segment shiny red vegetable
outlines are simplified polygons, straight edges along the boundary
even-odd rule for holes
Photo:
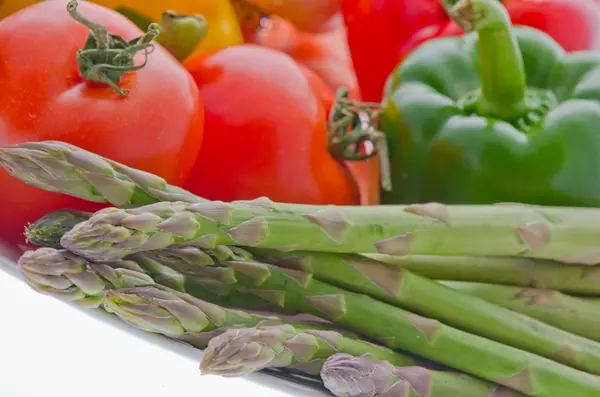
[[[360,199],[358,187],[348,170],[327,152],[327,127],[326,106],[331,106],[331,93],[315,74],[298,64],[287,54],[260,46],[247,44],[228,48],[203,56],[190,58],[185,64],[198,84],[205,109],[205,134],[196,165],[185,187],[195,193],[209,199],[228,201],[250,199],[266,196],[275,201],[314,204],[358,204]]]
[[[38,3],[0,21],[0,146],[32,141],[53,140],[65,141],[136,168],[160,175],[172,184],[183,184],[193,165],[201,143],[203,127],[203,111],[197,87],[189,74],[167,51],[157,45],[140,70],[125,73],[115,87],[130,94],[124,96],[108,85],[98,81],[105,73],[97,73],[95,82],[87,78],[94,69],[85,62],[109,60],[95,48],[81,53],[78,67],[77,55],[86,42],[90,29],[69,14],[66,0],[55,0]],[[24,226],[50,211],[65,208],[96,210],[98,206],[59,194],[44,191],[19,181],[0,168],[0,238],[13,243],[22,243]],[[118,12],[82,0],[78,8],[69,2],[72,12],[81,20],[86,19],[105,26],[113,33],[129,41],[144,33]],[[135,60],[138,65],[146,60],[140,52]],[[119,53],[113,47],[109,54]]]
[[[433,38],[462,35],[463,31],[448,17],[442,5],[445,0],[347,0],[342,2],[350,49],[363,99],[369,101],[381,101],[385,81],[399,61],[423,42]],[[509,0],[502,2],[508,10],[514,25],[530,26],[544,31],[568,51],[591,49],[600,49],[600,2],[596,0]]]

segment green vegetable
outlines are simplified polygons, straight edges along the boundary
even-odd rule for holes
[[[319,374],[322,364],[328,357],[337,352],[344,352],[352,354],[369,354],[379,359],[388,360],[397,365],[416,365],[416,360],[389,349],[343,335],[334,331],[310,329],[310,325],[295,326],[291,324],[259,325],[253,328],[241,328],[231,329],[210,340],[205,351],[205,355],[201,363],[200,368],[203,373],[231,377],[243,376],[270,367],[297,367],[308,373]]]
[[[283,310],[312,314],[333,322],[345,328],[364,335],[392,349],[402,349],[411,353],[525,393],[532,396],[561,397],[568,395],[587,397],[597,396],[600,391],[600,382],[598,378],[548,359],[444,325],[436,320],[422,317],[360,294],[350,292],[313,279],[311,275],[297,270],[279,268],[262,263],[243,260],[226,261],[229,267],[234,269],[238,287],[244,293],[255,293],[264,298],[268,297]],[[555,360],[566,361],[590,372],[600,372],[598,357],[584,353],[585,357],[572,355],[570,347],[566,345],[554,356]]]
[[[580,335],[593,340],[600,341],[600,299],[581,298],[565,295],[555,290],[545,290],[479,283],[448,281],[438,281],[443,285],[456,290],[485,300],[492,303],[539,320],[577,335]]]
[[[562,360],[556,357],[568,346],[569,356],[581,358],[574,361],[570,358],[562,362],[575,366],[581,366],[578,361],[587,355],[600,357],[600,343],[564,331],[562,326],[553,322],[551,326],[541,321],[523,315],[505,308],[514,309],[508,302],[500,303],[493,299],[489,303],[487,297],[495,293],[494,297],[502,292],[482,287],[479,293],[469,294],[468,286],[465,294],[404,269],[356,255],[309,252],[293,252],[285,253],[272,250],[250,249],[259,258],[281,267],[299,270],[311,274],[314,278],[360,294],[364,294],[376,299],[427,317],[435,319],[449,326],[552,359]],[[585,325],[593,325],[583,319],[577,325],[576,329],[585,329]],[[589,332],[600,332],[598,328],[592,327]],[[507,296],[512,289],[508,286],[509,292],[502,293]],[[561,323],[566,319],[562,318],[557,322]],[[516,303],[520,308],[525,305]],[[519,288],[513,291],[516,295]]]
[[[155,175],[129,167],[67,143],[54,141],[31,142],[0,148],[0,166],[4,167],[11,175],[32,185],[48,191],[57,192],[99,203],[107,202],[120,207],[134,207],[162,201],[177,201],[200,202],[202,199],[180,188],[170,185],[163,179]]]
[[[454,373],[433,371],[420,367],[396,367],[388,361],[379,360],[369,355],[363,355],[355,357],[346,353],[336,353],[328,358],[322,367],[321,376],[325,385],[334,395],[342,397],[448,397],[456,396],[467,397],[487,397],[494,396],[517,397],[521,394],[499,386],[485,383],[473,378]]]
[[[210,339],[231,327],[243,327],[254,326],[266,321],[278,323],[276,319],[253,315],[244,311],[228,309],[195,298],[189,295],[172,290],[167,287],[156,285],[105,291],[104,310],[115,314],[126,323],[144,331],[161,334],[173,339],[181,340],[199,348],[204,348]]]
[[[99,307],[102,303],[104,291],[108,289],[133,287],[141,285],[151,284],[155,281],[145,273],[123,267],[113,268],[107,264],[91,263],[64,250],[57,250],[49,248],[41,248],[35,251],[26,251],[18,261],[19,268],[27,283],[36,291],[45,294],[89,308]]]
[[[204,266],[212,262],[209,255],[194,248],[177,247],[159,252],[142,253],[130,256],[125,260],[99,263],[86,260],[65,250],[58,250],[50,248],[41,248],[34,251],[26,251],[18,261],[20,270],[28,284],[41,293],[53,296],[61,300],[77,303],[87,307],[97,307],[103,304],[104,296],[108,289],[125,288],[157,283],[206,301],[228,307],[249,308],[256,310],[268,310],[274,308],[268,301],[258,296],[233,290],[229,284],[235,282],[234,273],[231,269]],[[223,258],[228,254],[221,249],[213,255]],[[185,275],[164,265],[187,271]],[[228,258],[237,257],[231,250]]]
[[[450,14],[463,29],[474,32],[461,37],[431,40],[419,47],[400,63],[388,79],[378,128],[387,135],[390,154],[393,192],[383,192],[383,203],[392,204],[438,201],[448,204],[482,204],[505,202],[600,207],[600,175],[594,162],[600,155],[599,110],[600,51],[566,53],[555,40],[542,31],[523,26],[513,27],[506,9],[497,0],[462,0],[450,9]]]
[[[297,250],[358,253],[473,255],[521,256],[561,260],[567,262],[594,264],[598,262],[597,236],[600,231],[600,210],[594,209],[505,205],[493,206],[446,206],[435,203],[400,206],[345,207],[327,206],[306,206],[295,209],[278,210],[277,204],[263,202],[258,203],[240,203],[206,202],[194,204],[163,202],[128,210],[109,208],[99,211],[87,221],[77,225],[62,236],[61,243],[66,249],[92,260],[117,260],[133,253],[164,248],[175,244],[195,242],[210,246],[219,244]]]
[[[418,255],[395,256],[376,254],[366,254],[367,257],[403,268],[428,278],[434,279],[490,283],[549,289],[553,289],[576,294],[600,296],[600,267],[569,264],[567,265],[551,261],[537,260],[514,257],[481,257]]]

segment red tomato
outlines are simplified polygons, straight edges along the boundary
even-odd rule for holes
[[[140,70],[125,75],[120,87],[131,91],[127,97],[121,96],[106,84],[91,84],[80,76],[76,61],[76,52],[84,46],[89,29],[75,21],[66,10],[67,0],[54,0],[38,3],[0,21],[0,147],[27,141],[54,140],[65,141],[128,165],[160,175],[173,184],[183,184],[194,162],[201,143],[203,124],[203,111],[197,87],[189,74],[171,55],[157,45],[154,52],[149,55],[147,65]],[[0,236],[13,242],[23,242],[22,231],[27,222],[33,221],[49,211],[65,207],[90,208],[89,204],[57,194],[45,192],[16,180],[0,169]],[[116,12],[87,2],[80,2],[79,9],[87,18],[106,25],[114,33],[128,40],[139,36],[143,33],[132,23]]]
[[[359,196],[357,186],[345,167],[333,159],[328,153],[326,136],[327,120],[322,100],[327,96],[316,91],[315,76],[310,76],[287,54],[255,45],[232,46],[201,57],[195,57],[186,62],[186,66],[198,84],[205,108],[205,134],[196,165],[185,187],[195,193],[207,198],[227,201],[249,199],[266,196],[275,201],[316,204],[359,204]]]

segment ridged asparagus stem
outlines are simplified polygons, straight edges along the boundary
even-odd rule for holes
[[[133,207],[163,201],[185,201],[193,203],[203,201],[203,199],[175,186],[170,185],[163,179],[155,175],[126,166],[64,142],[52,141],[26,143],[0,148],[0,166],[4,167],[10,174],[17,178],[42,189],[65,194],[95,202],[108,202],[119,207]]]
[[[345,352],[332,355],[325,362],[321,371],[321,376],[326,387],[335,395],[339,397],[451,397],[455,396],[468,397],[517,397],[523,394],[492,384],[486,383],[474,378],[455,373],[432,371],[422,367],[396,367],[388,361],[378,359],[369,355],[354,356]]]
[[[581,298],[569,296],[554,290],[546,290],[480,283],[448,281],[440,281],[441,284],[456,290],[485,300],[494,304],[526,315],[567,331],[593,340],[600,341],[600,299]]]
[[[88,307],[97,307],[102,305],[105,292],[110,289],[132,287],[156,283],[207,301],[224,306],[268,311],[274,307],[265,299],[253,294],[245,294],[233,289],[231,284],[235,282],[233,269],[202,266],[213,263],[209,255],[195,248],[178,247],[158,252],[142,253],[130,256],[126,260],[100,263],[92,262],[66,251],[49,248],[41,248],[34,251],[26,251],[19,261],[19,267],[29,285],[37,291],[65,301],[76,303]],[[233,252],[226,253],[221,249],[213,255],[223,258],[230,258],[234,256]],[[178,269],[187,270],[185,275],[162,264],[159,260]]]
[[[231,329],[210,340],[206,349],[200,368],[203,373],[231,377],[243,376],[270,367],[298,367],[307,373],[319,374],[324,361],[330,356],[338,352],[344,352],[352,354],[370,354],[379,359],[387,360],[397,365],[407,366],[417,364],[414,359],[386,348],[345,336],[335,331],[319,330],[311,329],[309,325],[295,326],[291,324],[271,325],[263,325],[252,328]]]
[[[563,292],[585,295],[593,295],[600,296],[600,266],[567,265],[552,261],[511,257],[440,256],[428,255],[418,255],[396,256],[377,254],[365,254],[370,258],[398,266],[431,279],[477,282],[559,290]]]
[[[143,273],[123,267],[119,268],[114,268],[106,264],[91,263],[64,250],[57,250],[50,248],[41,248],[35,251],[26,251],[18,261],[19,268],[27,283],[36,291],[62,300],[67,301],[89,308],[97,308],[103,303],[104,291],[108,289],[132,287],[154,283],[152,278]]]
[[[504,302],[497,305],[477,296],[488,295],[498,296],[501,292],[483,287],[474,294],[462,293],[404,269],[363,257],[359,255],[309,252],[294,252],[286,253],[273,250],[249,249],[260,258],[281,267],[300,270],[312,274],[314,278],[348,290],[367,295],[379,300],[424,316],[432,318],[459,329],[561,362],[570,366],[592,370],[596,373],[600,373],[600,343],[573,334],[564,330],[557,324],[549,325],[544,322],[528,317],[505,308],[510,303]],[[521,308],[526,305],[516,303]],[[600,333],[598,328],[592,332]],[[580,322],[578,328],[584,328]],[[517,288],[513,294],[519,293]]]
[[[597,237],[600,232],[600,210],[587,208],[541,207],[518,205],[474,206],[446,206],[434,203],[404,206],[354,207],[316,206],[305,206],[297,210],[278,210],[276,204],[206,202],[195,204],[163,202],[129,210],[110,208],[99,211],[87,221],[77,225],[63,236],[61,243],[65,248],[93,260],[111,260],[120,259],[132,253],[163,248],[176,244],[204,239],[217,244],[328,252],[404,254],[478,255],[537,257],[575,263],[596,264],[600,258]]]
[[[562,397],[569,395],[587,397],[598,396],[600,392],[600,378],[533,354],[449,327],[433,319],[424,318],[366,296],[350,292],[312,279],[311,275],[300,271],[280,268],[262,263],[237,260],[227,261],[227,265],[234,269],[240,290],[249,293],[256,293],[263,297],[269,297],[280,307],[297,312],[314,314],[356,332],[360,333],[392,349],[402,349],[414,354],[519,391],[532,396],[551,397]],[[583,367],[592,373],[597,362],[581,362]],[[569,355],[570,349],[566,348],[563,355],[557,354],[557,358]]]
[[[258,316],[239,310],[227,309],[159,285],[147,286],[106,291],[104,306],[107,311],[115,314],[125,322],[134,327],[148,332],[161,334],[170,338],[180,340],[198,348],[205,348],[209,340],[231,327],[251,327],[266,321],[270,323],[279,324],[277,319]]]

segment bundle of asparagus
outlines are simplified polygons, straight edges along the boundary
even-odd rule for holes
[[[595,295],[598,288],[585,277],[560,277],[589,273],[590,266],[570,264],[576,256],[589,263],[590,255],[578,255],[572,244],[592,251],[593,219],[600,215],[596,210],[518,206],[456,207],[433,204],[371,208],[305,206],[274,203],[266,199],[232,203],[210,202],[169,185],[154,176],[133,170],[72,146],[56,142],[41,142],[0,149],[0,161],[11,173],[36,186],[98,201],[107,201],[129,209],[108,208],[95,214],[65,210],[51,213],[28,227],[26,234],[31,243],[45,247],[25,252],[18,264],[29,285],[40,292],[88,306],[105,308],[137,328],[162,334],[200,348],[208,346],[202,372],[234,377],[265,368],[288,367],[311,373],[333,373],[322,363],[336,352],[352,355],[365,367],[366,357],[386,362],[372,364],[379,368],[398,367],[384,377],[390,390],[408,390],[416,396],[447,395],[452,389],[473,397],[513,391],[535,396],[592,395],[599,392],[600,352],[592,314],[596,301],[562,295],[557,291],[525,289],[514,286],[456,282],[462,279],[526,286],[542,286]],[[511,249],[490,246],[492,256],[474,256],[485,252],[483,243],[472,249],[464,237],[480,235],[483,229],[502,240],[512,235]],[[286,321],[282,314],[310,313],[328,321],[306,323]],[[463,372],[460,376],[425,368],[432,361]],[[547,234],[539,225],[545,213],[560,233]],[[386,246],[401,253],[419,252],[424,255],[389,256]],[[277,317],[255,315],[256,310],[270,310]],[[489,273],[463,270],[489,266]],[[563,238],[576,231],[580,239]],[[353,392],[334,390],[336,394],[348,396]],[[430,278],[448,278],[456,280],[436,282]],[[399,351],[407,351],[421,358],[408,357]],[[590,314],[568,321],[575,314]],[[499,210],[501,220],[491,216]],[[363,336],[344,334],[348,330]]]

